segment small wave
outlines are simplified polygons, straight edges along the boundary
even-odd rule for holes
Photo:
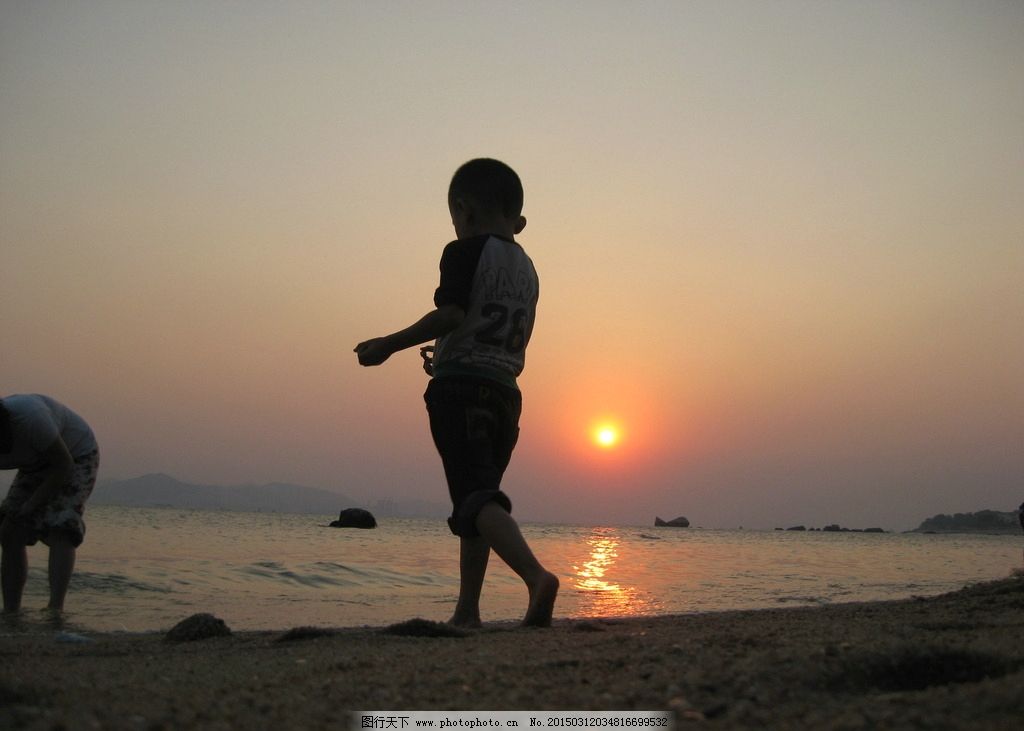
[[[165,587],[155,585],[128,578],[118,574],[108,574],[78,571],[73,575],[72,580],[75,590],[83,590],[105,592],[116,594],[125,594],[136,591],[168,594],[172,591]]]
[[[361,568],[333,562],[320,561],[313,564],[313,566],[320,570],[326,571],[330,573],[335,572],[363,577],[369,575],[369,572]]]
[[[383,585],[397,588],[411,586],[434,586],[446,583],[443,577],[431,574],[406,573],[401,571],[378,567],[374,568],[350,566],[331,562],[319,562],[293,570],[275,562],[264,561],[237,568],[239,572],[247,577],[301,585],[314,588],[325,587],[334,587]]]
[[[439,585],[447,583],[444,578],[436,574],[426,573],[411,573],[396,569],[389,569],[381,567],[375,567],[355,566],[333,562],[320,561],[311,565],[318,570],[333,575],[339,574],[349,577],[357,577],[354,582],[362,585],[377,584],[384,584],[397,586],[416,585]]]
[[[830,603],[829,599],[823,597],[809,596],[785,596],[781,597],[778,597],[774,600],[779,603],[786,603],[790,602],[808,604],[824,605]]]
[[[274,561],[259,561],[252,564],[257,567],[264,568],[272,570],[279,570],[283,568],[282,564]]]
[[[359,585],[360,582],[341,579],[316,573],[301,573],[287,569],[280,565],[267,562],[262,562],[248,566],[241,567],[239,571],[247,576],[308,586],[316,588],[326,586],[350,586]]]

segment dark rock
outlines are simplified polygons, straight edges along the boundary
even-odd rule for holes
[[[385,634],[404,636],[429,637],[452,637],[459,638],[468,636],[468,632],[453,625],[419,618],[413,619],[390,625],[380,631]]]
[[[786,530],[791,531],[806,531],[806,527],[803,525],[796,525],[798,526],[793,526],[786,529]]]
[[[690,521],[685,517],[681,516],[669,521],[665,521],[656,516],[655,523],[655,527],[681,527],[685,528],[690,526]]]
[[[208,613],[199,613],[191,616],[175,625],[165,636],[166,640],[174,642],[183,642],[200,640],[214,637],[231,635],[231,631],[224,621]]]
[[[335,631],[329,628],[303,626],[291,629],[276,639],[276,641],[283,642],[302,640],[315,639],[320,637],[331,636],[335,634]]]
[[[341,510],[338,520],[331,522],[329,527],[348,528],[356,528],[371,529],[377,527],[377,523],[374,517],[369,511],[359,508],[350,508]]]
[[[868,528],[863,530],[863,532],[868,533],[882,533],[886,532],[882,528],[878,527],[871,527],[873,528]]]

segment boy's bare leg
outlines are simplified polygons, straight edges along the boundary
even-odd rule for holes
[[[498,504],[489,501],[481,510],[476,519],[477,529],[499,556],[527,585],[529,592],[529,606],[522,622],[522,626],[548,627],[551,623],[553,609],[559,586],[559,578],[542,567],[534,555],[523,537],[515,520]]]
[[[23,530],[13,521],[6,519],[0,522],[0,547],[2,547],[2,557],[0,557],[0,584],[2,586],[4,613],[15,613],[20,610],[22,595],[27,578],[28,571],[27,548]]]
[[[479,608],[479,601],[490,553],[490,546],[482,536],[469,538],[460,537],[460,590],[458,602],[453,616],[448,622],[458,627],[477,628],[482,626]]]
[[[58,612],[63,610],[64,602],[74,568],[76,555],[76,549],[69,537],[62,532],[52,531],[47,540],[49,547],[49,562],[48,566],[50,590],[50,601],[47,609]]]

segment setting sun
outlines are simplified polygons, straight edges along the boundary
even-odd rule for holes
[[[603,425],[596,428],[594,432],[594,439],[597,444],[604,448],[610,448],[616,445],[619,440],[619,431],[613,426],[607,425]]]

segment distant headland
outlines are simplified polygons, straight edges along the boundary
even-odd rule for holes
[[[843,527],[838,524],[830,524],[822,528],[808,528],[803,525],[798,525],[785,528],[775,528],[775,530],[780,531],[784,530],[789,531],[810,531],[833,532],[852,532],[875,533],[883,533],[887,531],[879,527],[863,528],[851,528]]]
[[[983,510],[978,512],[966,513],[957,513],[953,515],[939,514],[922,521],[919,527],[909,532],[930,533],[984,533],[997,534],[1020,533],[1021,527],[1017,511],[1008,512],[989,510]]]
[[[916,528],[904,532],[911,533],[951,533],[994,534],[1013,534],[1022,532],[1018,511],[1008,511],[983,510],[970,513],[957,513],[953,515],[939,514],[925,520]],[[821,528],[809,528],[803,525],[796,525],[785,528],[777,527],[777,531],[860,532],[867,533],[886,533],[882,528],[850,528],[842,527],[838,524],[831,524]]]

